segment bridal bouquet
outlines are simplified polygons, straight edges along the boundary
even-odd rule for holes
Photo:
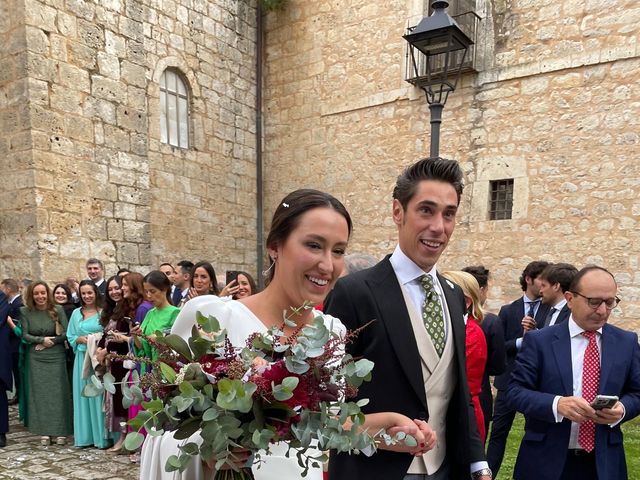
[[[289,449],[287,455],[295,453],[305,475],[310,466],[317,466],[327,458],[319,452],[335,449],[340,452],[356,452],[375,447],[375,436],[389,444],[399,441],[412,444],[415,440],[402,434],[392,438],[382,432],[369,432],[361,428],[365,418],[360,408],[368,401],[351,402],[362,382],[370,378],[373,363],[365,359],[356,360],[344,353],[345,346],[358,332],[351,332],[342,337],[328,329],[320,316],[310,324],[297,329],[287,338],[280,328],[272,328],[266,334],[254,333],[242,348],[234,348],[214,317],[205,317],[198,312],[195,325],[187,342],[178,335],[158,335],[154,342],[160,353],[157,361],[143,360],[154,365],[151,372],[139,378],[133,373],[133,386],[124,381],[121,386],[126,404],[142,403],[144,409],[129,424],[139,431],[128,434],[125,443],[127,449],[134,450],[140,446],[144,438],[140,431],[144,427],[149,435],[159,435],[170,430],[176,440],[187,440],[198,431],[202,442],[189,442],[179,447],[182,453],[170,457],[165,467],[167,471],[183,470],[196,454],[219,472],[215,479],[224,478],[252,478],[250,468],[239,469],[233,461],[239,448],[254,453],[254,463],[260,462],[260,455],[268,455],[272,444],[285,440]],[[85,390],[85,396],[114,390],[114,381],[107,374],[101,379],[93,378]],[[285,324],[295,328],[294,323],[284,317]]]

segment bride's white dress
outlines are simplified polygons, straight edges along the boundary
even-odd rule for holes
[[[248,337],[254,332],[265,333],[268,328],[243,304],[234,300],[207,295],[194,298],[185,304],[172,328],[172,333],[179,335],[186,340],[190,337],[197,310],[206,316],[210,315],[216,317],[222,328],[226,329],[229,339],[234,346],[243,347]],[[153,437],[148,435],[143,445],[141,456],[140,476],[141,480],[206,480],[200,457],[195,457],[184,472],[165,472],[165,464],[170,455],[179,455],[178,446],[190,442],[201,442],[198,432],[186,440],[176,440],[171,433],[166,433],[161,436]],[[259,468],[254,465],[253,470],[256,480],[301,480],[302,469],[298,465],[294,451],[288,458],[284,456],[287,450],[286,444],[272,445],[270,455],[263,455]],[[314,315],[321,315],[327,327],[342,336],[346,331],[344,325],[336,318],[314,311]],[[310,480],[322,480],[322,468],[311,468],[306,478]]]

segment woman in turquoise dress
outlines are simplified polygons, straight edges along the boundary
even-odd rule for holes
[[[73,394],[74,446],[79,447],[94,446],[98,448],[105,448],[109,446],[105,428],[105,417],[102,407],[102,396],[86,397],[82,395],[82,390],[94,373],[93,368],[89,368],[88,375],[83,379],[83,369],[89,336],[104,331],[100,321],[100,315],[101,297],[94,283],[90,280],[84,280],[79,284],[81,307],[73,311],[67,331],[67,338],[75,353],[75,358],[73,372]]]
[[[154,308],[148,311],[141,325],[132,327],[131,332],[134,336],[136,355],[145,357],[155,361],[158,355],[157,351],[149,342],[146,337],[152,340],[155,339],[155,332],[159,331],[164,332],[170,330],[180,310],[171,304],[170,297],[171,285],[165,274],[157,270],[151,272],[144,277],[144,289],[146,297],[150,301]],[[146,373],[146,367],[143,363],[141,373]]]
[[[26,428],[33,434],[40,435],[41,445],[49,445],[52,437],[56,437],[56,443],[61,445],[65,444],[65,437],[72,435],[70,387],[66,367],[64,342],[66,338],[67,319],[62,308],[54,304],[50,289],[45,282],[38,281],[29,285],[25,298],[26,305],[20,308],[22,336],[24,343],[25,360],[23,376],[28,393],[24,396],[29,405],[23,413]]]

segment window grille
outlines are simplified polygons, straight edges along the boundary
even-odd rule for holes
[[[489,216],[490,220],[496,220],[511,219],[512,217],[514,181],[513,179],[506,179],[502,180],[490,181],[490,195]]]

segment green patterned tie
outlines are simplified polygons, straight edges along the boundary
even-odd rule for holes
[[[425,327],[439,356],[442,355],[445,345],[445,340],[444,319],[442,307],[437,294],[434,289],[432,277],[426,273],[420,278],[420,282],[426,293],[424,302],[422,308],[422,316]]]

